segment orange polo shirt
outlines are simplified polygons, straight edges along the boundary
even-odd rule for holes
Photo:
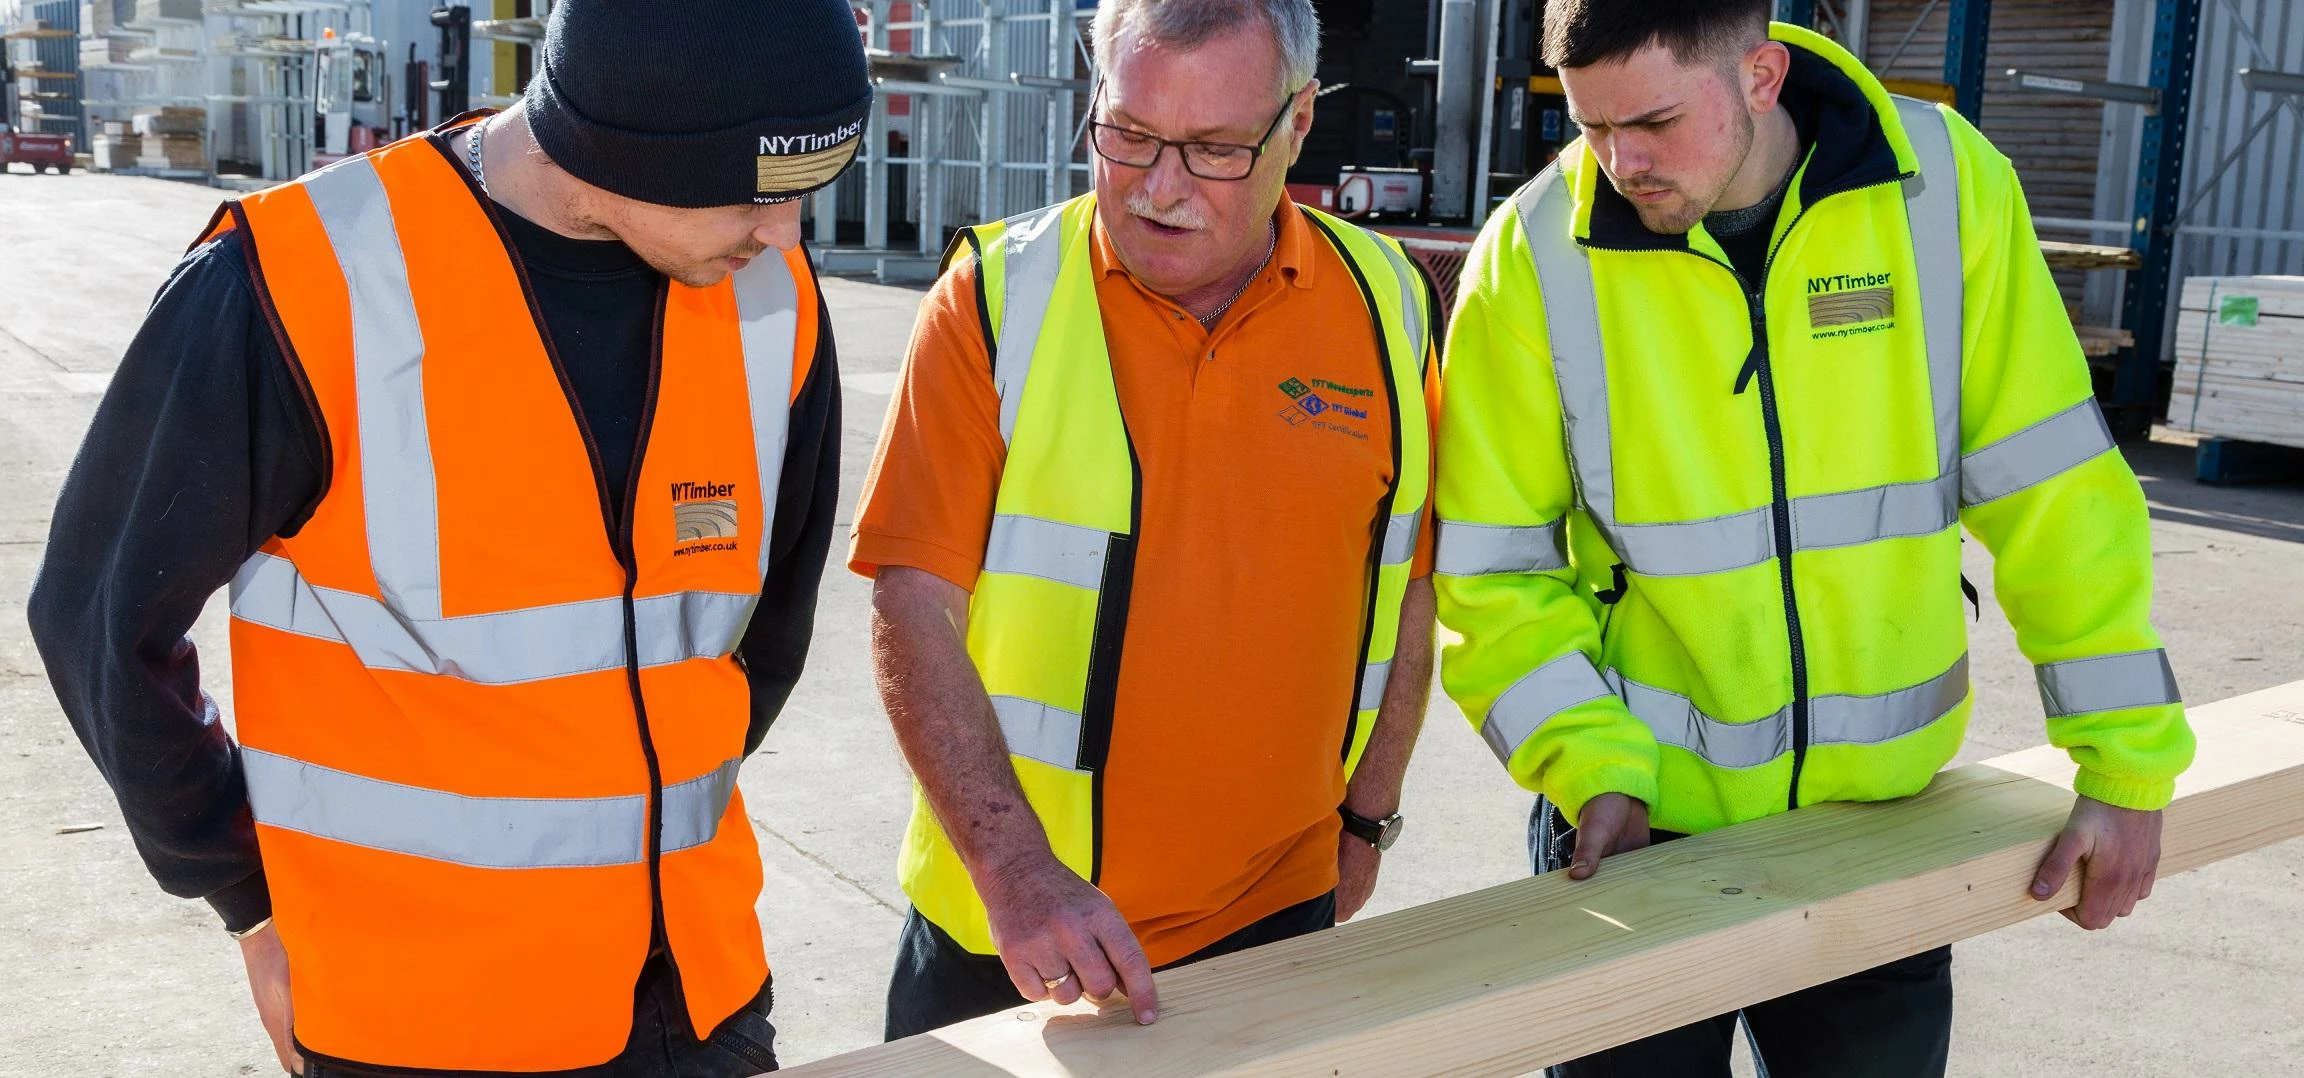
[[[1367,306],[1347,264],[1292,204],[1281,204],[1274,256],[1210,333],[1183,309],[1137,282],[1122,266],[1099,224],[1094,237],[1096,288],[1123,416],[1141,464],[1141,524],[1101,807],[1100,886],[1128,919],[1154,964],[1170,963],[1285,907],[1317,897],[1336,886],[1343,743],[1355,707],[1374,527],[1380,527],[1394,464],[1383,367]],[[856,519],[849,567],[869,577],[885,564],[919,568],[972,591],[981,566],[1005,454],[972,260],[957,260],[925,299]],[[1432,530],[1427,510],[1413,571],[1428,573]],[[1304,386],[1332,405],[1314,416],[1294,400]],[[1427,398],[1436,410],[1436,363],[1428,363]]]

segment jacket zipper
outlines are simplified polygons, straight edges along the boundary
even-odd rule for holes
[[[1792,683],[1792,765],[1787,794],[1787,810],[1799,808],[1800,780],[1810,739],[1808,671],[1794,579],[1793,552],[1787,472],[1783,433],[1772,376],[1764,304],[1765,264],[1761,288],[1744,287],[1752,334],[1751,352],[1734,388],[1740,395],[1756,376],[1768,449],[1772,492],[1771,513],[1788,638]],[[1737,274],[1740,286],[1746,286],[1741,275]]]
[[[670,281],[659,281],[652,327],[647,382],[632,458],[629,465],[620,526],[611,534],[625,575],[623,606],[627,678],[649,783],[647,854],[650,881],[651,949],[661,943],[667,964],[672,967],[675,984],[681,980],[665,926],[661,882],[663,780],[641,684],[637,635],[635,594],[638,576],[634,524],[637,496],[660,389],[663,332]],[[604,470],[595,472],[601,486],[606,489]]]
[[[622,603],[628,690],[635,710],[636,730],[648,777],[649,817],[647,857],[651,922],[650,952],[661,943],[677,982],[680,973],[672,957],[663,913],[661,871],[662,774],[645,708],[639,673],[635,597],[637,570],[632,518],[660,385],[662,338],[670,285],[669,280],[659,282],[652,328],[647,384],[632,459],[629,465],[622,518],[618,521],[598,446],[544,318],[523,261],[491,198],[480,187],[439,132],[427,132],[425,138],[444,158],[492,225],[513,269],[532,322],[584,446],[595,485],[604,532],[625,576]]]
[[[1829,198],[1903,181],[1912,174],[1904,173],[1881,181],[1828,191],[1801,206],[1765,258],[1758,288],[1728,263],[1691,248],[1680,248],[1681,252],[1722,267],[1731,275],[1746,303],[1752,339],[1751,349],[1734,385],[1734,393],[1741,394],[1757,379],[1770,466],[1772,527],[1776,547],[1793,687],[1792,712],[1792,767],[1787,789],[1787,810],[1800,808],[1800,785],[1811,737],[1809,678],[1794,579],[1793,550],[1784,437],[1772,377],[1764,302],[1765,285],[1779,249],[1810,210]],[[1673,250],[1669,248],[1612,248],[1586,242],[1584,246],[1620,250]]]

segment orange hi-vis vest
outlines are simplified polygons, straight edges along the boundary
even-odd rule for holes
[[[659,918],[699,1038],[760,991],[768,972],[754,907],[763,873],[736,781],[751,709],[746,675],[733,655],[762,590],[790,412],[818,342],[816,282],[803,251],[769,251],[715,287],[669,284],[659,298],[651,394],[628,490],[609,490],[500,225],[438,135],[427,133],[225,206],[209,234],[239,227],[250,239],[262,285],[321,418],[330,459],[326,491],[296,535],[270,541],[242,567],[230,588],[237,732],[276,924],[290,960],[296,1039],[319,1058],[439,1070],[554,1070],[603,1063],[627,1045],[638,978]]]

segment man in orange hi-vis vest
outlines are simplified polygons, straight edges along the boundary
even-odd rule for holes
[[[833,342],[799,232],[799,196],[830,182],[857,152],[871,93],[855,24],[841,0],[640,5],[564,0],[553,9],[537,75],[511,111],[450,123],[225,206],[162,291],[108,391],[60,500],[30,618],[65,712],[118,797],[145,860],[166,891],[208,899],[240,942],[258,1011],[285,1069],[308,1075],[507,1072],[597,1075],[737,1075],[774,1069],[770,979],[755,912],[763,871],[735,780],[800,673],[834,515],[839,424]],[[234,732],[226,734],[185,634],[210,594],[230,585]]]

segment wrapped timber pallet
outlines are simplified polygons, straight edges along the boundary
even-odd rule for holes
[[[137,159],[141,156],[143,140],[140,136],[105,134],[93,139],[91,143],[93,167],[100,171],[112,171],[137,167]]]
[[[2295,276],[2189,277],[2182,288],[2174,345],[2176,361],[2169,407],[2169,426],[2205,435],[2304,448],[2304,277]]]
[[[137,167],[158,170],[201,170],[207,167],[204,139],[201,135],[169,135],[144,136],[141,140],[141,151],[136,160]]]

